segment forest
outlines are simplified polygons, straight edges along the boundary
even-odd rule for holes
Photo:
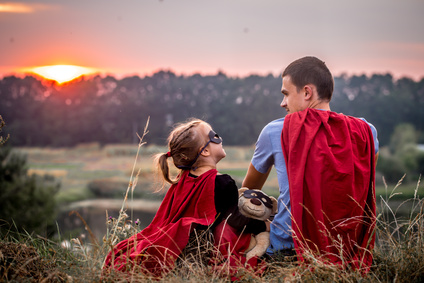
[[[10,134],[9,144],[13,146],[40,147],[69,147],[82,143],[97,142],[101,144],[120,143],[137,143],[138,139],[136,133],[142,132],[149,116],[150,118],[149,133],[146,137],[147,143],[162,145],[166,144],[166,138],[172,126],[191,117],[201,118],[209,122],[224,139],[226,145],[253,145],[264,125],[271,120],[282,117],[287,113],[279,106],[282,99],[281,88],[281,78],[270,74],[266,76],[253,75],[243,78],[227,76],[220,71],[216,75],[204,76],[197,74],[187,76],[177,75],[170,71],[159,71],[150,76],[140,77],[136,76],[119,79],[109,76],[82,77],[62,85],[32,76],[20,77],[12,76],[4,77],[0,82],[0,113],[7,125],[4,129],[4,134]],[[400,124],[411,124],[417,133],[417,143],[424,143],[424,79],[417,81],[407,78],[395,79],[389,74],[375,74],[371,76],[350,76],[344,75],[335,77],[335,89],[330,107],[333,111],[364,118],[378,129],[378,136],[381,146],[388,145],[396,126]]]

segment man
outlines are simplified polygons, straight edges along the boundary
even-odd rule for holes
[[[372,259],[371,250],[374,243],[373,229],[375,222],[375,200],[374,185],[375,163],[378,152],[377,130],[363,119],[359,119],[332,112],[330,106],[334,85],[333,77],[324,62],[314,57],[304,57],[293,62],[283,71],[281,92],[284,96],[281,106],[286,109],[288,115],[284,118],[273,121],[264,127],[258,139],[253,157],[242,186],[261,190],[274,164],[276,168],[279,186],[278,212],[271,224],[270,231],[271,244],[266,252],[271,256],[278,253],[291,254],[295,248],[298,258],[304,260],[304,256],[309,250],[313,254],[335,263],[349,263],[355,267],[370,266]]]

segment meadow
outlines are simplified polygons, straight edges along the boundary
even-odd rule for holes
[[[163,195],[155,193],[162,185],[156,178],[153,166],[153,155],[167,151],[166,146],[146,145],[141,147],[136,160],[138,146],[134,144],[115,144],[101,146],[97,143],[91,143],[69,148],[19,148],[15,150],[27,156],[29,170],[28,174],[49,174],[61,181],[61,189],[57,195],[57,201],[62,204],[67,204],[97,197],[93,193],[98,185],[105,195],[117,199],[123,199],[128,183],[134,168],[139,172],[138,185],[135,190],[136,197],[145,199],[160,200]],[[225,146],[227,156],[218,165],[218,169],[221,173],[228,174],[234,179],[239,187],[247,171],[254,150],[254,146]],[[405,201],[414,197],[417,183],[402,183],[401,185],[385,183],[383,176],[377,172],[376,181],[376,194],[377,200],[391,198],[392,206],[397,207]],[[278,183],[276,173],[273,168],[263,189],[267,194],[278,197]],[[402,205],[400,209],[405,210],[409,209],[408,205]],[[424,195],[424,191],[418,190],[418,195]],[[394,195],[389,195],[396,186]]]
[[[155,179],[152,163],[152,155],[166,151],[165,147],[152,145],[139,147],[135,145],[111,145],[101,146],[95,143],[68,148],[22,148],[14,149],[28,156],[29,174],[48,174],[54,176],[62,182],[61,190],[56,196],[60,209],[67,212],[74,209],[73,217],[81,220],[77,223],[81,228],[68,233],[58,223],[58,233],[54,239],[47,239],[33,234],[18,234],[0,240],[1,250],[0,261],[12,258],[12,265],[0,265],[0,281],[21,281],[20,276],[31,276],[37,280],[45,279],[56,282],[129,281],[151,282],[152,278],[140,275],[130,279],[119,277],[101,277],[101,267],[111,242],[124,238],[141,230],[143,226],[136,222],[134,214],[141,206],[151,212],[150,218],[164,194],[155,192],[162,184]],[[424,206],[422,198],[424,191],[420,182],[409,184],[385,184],[382,179],[376,189],[378,213],[376,232],[377,239],[374,251],[374,262],[370,272],[364,275],[361,271],[341,269],[313,258],[309,258],[310,266],[282,258],[269,263],[264,274],[260,277],[246,270],[242,271],[241,282],[319,282],[323,281],[348,282],[424,282]],[[200,259],[206,255],[200,252],[194,258],[199,260],[183,260],[181,265],[163,279],[162,282],[196,282],[201,281],[228,282],[229,278],[212,271]],[[218,164],[219,172],[231,175],[240,187],[253,152],[253,147],[225,147],[228,156]],[[83,205],[87,200],[98,201],[100,196],[105,196],[106,205],[100,207],[101,213],[89,221],[85,218]],[[264,189],[270,195],[278,196],[278,186],[275,172],[272,171]],[[92,227],[95,222],[102,222],[104,228],[96,231]],[[118,211],[112,217],[109,213],[112,209]],[[17,270],[10,269],[14,264],[21,267]],[[99,202],[93,202],[87,205],[98,205]]]

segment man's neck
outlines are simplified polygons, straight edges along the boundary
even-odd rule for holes
[[[310,103],[309,108],[318,109],[324,110],[331,111],[330,107],[329,102],[325,101],[317,100]]]

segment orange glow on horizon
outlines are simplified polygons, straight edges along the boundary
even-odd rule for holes
[[[4,3],[0,3],[0,13],[11,13],[24,14],[35,13],[41,11],[51,10],[55,10],[59,7],[57,5],[53,4],[30,3],[22,3],[6,2],[2,2]]]
[[[5,2],[7,3],[1,3],[0,6],[0,12],[13,13],[29,13],[33,12],[33,9],[28,5],[21,3],[9,3]]]
[[[70,65],[53,65],[51,66],[45,66],[32,68],[27,71],[29,71],[41,76],[47,79],[53,80],[61,84],[70,81],[79,77],[83,75],[93,74],[96,70],[92,68]]]

